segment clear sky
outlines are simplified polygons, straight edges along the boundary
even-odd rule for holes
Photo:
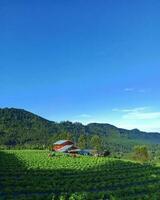
[[[160,11],[160,0],[135,0],[133,1],[125,0],[47,0],[0,0],[0,107],[13,107],[25,109],[40,115],[48,119],[56,121],[61,121],[65,120],[78,121],[85,123],[94,122],[103,122],[110,123],[125,128],[138,128],[142,130],[153,131],[160,131]]]

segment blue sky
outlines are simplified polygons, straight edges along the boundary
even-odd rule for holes
[[[138,128],[142,130],[153,131],[160,131],[160,91],[159,87],[160,65],[160,41],[159,37],[160,33],[160,0],[137,0],[133,1],[123,0],[122,1],[116,0],[76,0],[48,0],[44,1],[40,0],[30,0],[26,1],[22,0],[9,1],[1,0],[0,6],[0,107],[10,107],[23,108],[33,112],[51,120],[58,121],[66,120],[79,121],[84,123],[95,122],[103,122],[110,123],[125,128]]]

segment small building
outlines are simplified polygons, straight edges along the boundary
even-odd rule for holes
[[[61,140],[57,141],[57,142],[53,144],[52,150],[58,152],[62,152],[67,153],[72,152],[76,151],[74,152],[78,151],[79,148],[75,146],[73,142],[69,140]]]

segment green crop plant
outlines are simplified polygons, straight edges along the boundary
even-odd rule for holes
[[[158,200],[160,188],[160,167],[155,165],[145,164],[123,160],[109,158],[82,156],[77,158],[73,158],[69,156],[63,156],[63,154],[58,154],[51,158],[48,157],[48,152],[43,150],[6,150],[4,151],[0,151],[0,199],[14,199],[18,200],[23,199],[28,199],[64,200],[73,199],[90,200],[95,199],[102,200],[109,199],[124,200],[139,199]]]

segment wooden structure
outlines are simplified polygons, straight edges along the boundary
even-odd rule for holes
[[[75,146],[73,142],[69,140],[61,140],[57,141],[57,142],[53,144],[52,150],[58,152],[64,152],[69,153],[76,152],[80,149],[79,148]]]

